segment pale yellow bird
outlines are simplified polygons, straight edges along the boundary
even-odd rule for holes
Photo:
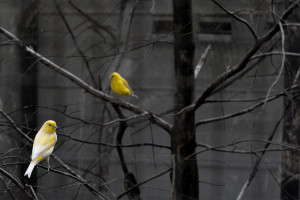
[[[130,95],[135,97],[138,98],[138,96],[134,94],[134,93],[130,87],[128,83],[119,73],[115,72],[114,72],[110,74],[111,82],[111,88],[113,92],[121,96],[123,96]]]
[[[49,162],[49,157],[52,153],[56,142],[57,140],[56,130],[57,126],[56,127],[56,122],[52,120],[47,120],[43,125],[36,135],[34,140],[30,164],[25,173],[24,176],[28,176],[29,179],[35,166],[36,165],[43,160],[47,159],[48,165],[48,172],[50,167]]]

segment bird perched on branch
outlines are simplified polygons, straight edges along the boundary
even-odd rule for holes
[[[128,83],[119,73],[115,72],[114,72],[110,74],[111,82],[111,88],[113,92],[121,96],[125,96],[130,95],[135,97],[138,98],[138,96],[134,94],[134,93],[130,87]]]
[[[27,175],[29,179],[35,166],[36,165],[43,160],[47,159],[48,165],[48,172],[50,167],[49,162],[49,157],[52,153],[54,148],[54,146],[57,140],[56,130],[57,126],[56,127],[56,122],[52,120],[47,120],[43,125],[36,135],[34,140],[32,152],[30,165],[28,167],[24,175],[25,176]]]

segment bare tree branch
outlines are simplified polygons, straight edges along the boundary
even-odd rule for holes
[[[107,200],[107,198],[101,193],[92,186],[78,174],[76,173],[66,164],[59,158],[53,154],[51,156],[65,168],[68,172],[76,177],[80,180],[80,182],[84,184],[93,194],[97,195],[100,199],[104,199]],[[33,143],[33,140],[29,137],[18,127],[16,125],[12,119],[4,112],[0,110],[1,114],[8,120],[12,123],[14,127],[17,132],[18,133],[25,137],[26,139],[32,143]]]
[[[129,192],[137,187],[142,185],[155,179],[171,171],[172,171],[173,168],[172,167],[156,175],[141,182],[133,186],[127,190],[123,193],[118,196],[117,199],[121,199],[124,196]]]
[[[224,116],[212,118],[205,119],[203,120],[199,120],[197,123],[196,121],[196,126],[198,126],[204,124],[211,123],[215,122],[232,118],[243,115],[243,114],[251,112],[257,108],[261,106],[265,105],[265,103],[272,101],[282,96],[286,96],[287,95],[287,91],[283,91],[285,92],[281,92],[275,95],[270,96],[268,95],[265,99],[264,97],[264,101],[257,103],[249,107],[238,112],[233,113],[224,115]],[[292,89],[294,88],[293,86]]]
[[[56,159],[55,160],[59,162],[66,170],[74,176],[77,177],[80,182],[84,185],[94,194],[99,198],[102,199],[108,200],[108,198],[104,196],[101,192],[96,189],[95,188],[95,187],[91,185],[84,179],[78,174],[76,173],[66,164],[59,158],[56,155],[52,154],[52,157]]]
[[[10,180],[16,184],[16,187],[17,185],[20,189],[24,190],[26,188],[18,181],[20,180],[18,180],[12,175],[8,172],[2,168],[0,168],[0,172],[10,179]]]
[[[127,190],[133,186],[136,186],[134,189],[130,190],[127,194],[128,198],[130,199],[139,200],[141,199],[140,194],[140,190],[138,186],[135,185],[137,184],[137,183],[136,179],[133,173],[129,171],[124,156],[123,151],[120,145],[122,144],[123,137],[128,126],[126,121],[122,121],[124,122],[120,122],[119,125],[116,142],[117,147],[117,151],[119,156],[122,168],[124,175],[124,186],[125,190]],[[114,104],[112,104],[113,107],[117,113],[120,119],[124,119],[125,117],[118,106]]]
[[[235,13],[230,11],[222,5],[222,4],[215,0],[212,0],[215,4],[229,15],[232,16],[232,17],[246,25],[246,26],[250,31],[256,41],[258,40],[258,37],[253,28],[245,19],[238,17]]]
[[[34,199],[38,200],[37,196],[32,186],[30,185],[25,185],[28,186],[34,198]]]
[[[251,183],[259,169],[259,166],[263,157],[267,150],[270,144],[271,143],[266,143],[264,147],[264,150],[257,159],[255,163],[251,173],[246,181],[243,186],[236,200],[241,200],[243,197],[248,187]],[[268,141],[272,141],[273,138],[282,120],[286,113],[287,109],[290,106],[287,106],[284,112],[280,118],[277,122],[273,130],[269,136],[267,140]]]
[[[115,148],[119,147],[122,148],[142,147],[147,147],[145,146],[154,147],[168,149],[170,150],[171,147],[169,146],[156,144],[150,143],[144,143],[126,144],[110,144],[102,142],[96,142],[83,140],[72,137],[68,135],[60,135],[67,138],[71,140],[83,143],[94,145],[100,145]]]
[[[228,79],[232,77],[244,69],[247,65],[249,61],[255,53],[259,50],[262,45],[268,41],[280,30],[279,27],[279,23],[277,23],[269,32],[262,37],[257,39],[253,46],[248,51],[244,56],[240,62],[236,65],[220,75],[207,86],[191,105],[186,107],[182,109],[179,113],[186,112],[193,112],[198,108],[204,103],[206,98],[220,85],[222,84]],[[284,21],[299,5],[300,0],[297,0],[287,9],[286,10],[282,16],[280,22],[284,24]]]
[[[265,151],[261,153],[261,157],[260,157],[257,159],[250,175],[246,182],[244,184],[237,198],[237,200],[241,200],[242,199],[244,195],[246,190],[251,183],[257,172],[258,172],[260,163],[266,151]],[[276,124],[273,130],[268,138],[268,141],[271,141],[273,138],[276,132],[276,131],[285,115],[288,109],[289,105],[290,104],[288,104],[285,109],[284,112]],[[284,53],[285,51],[285,47],[284,43],[285,41],[285,37],[281,21],[280,20],[279,25],[281,33],[282,43],[282,52]],[[267,101],[268,96],[274,84],[278,81],[280,74],[279,74],[277,78],[270,88],[267,95],[266,100]],[[283,53],[281,71],[283,71],[285,59],[285,53],[284,55]],[[270,144],[268,143],[267,142],[264,148],[265,149],[267,149],[268,148]],[[265,104],[267,102],[264,102],[264,106]]]
[[[104,31],[112,38],[113,42],[117,39],[116,38],[112,32],[113,31],[109,31],[110,27],[104,26],[98,23],[97,21],[87,14],[77,6],[71,1],[67,1],[67,2],[73,9],[84,17],[88,20],[96,27]],[[99,33],[98,30],[97,33]]]
[[[279,73],[276,78],[274,82],[271,85],[266,95],[265,103],[264,103],[262,108],[261,109],[260,114],[259,112],[256,118],[257,120],[260,115],[261,115],[264,108],[266,104],[268,98],[273,88],[278,82],[283,72],[284,68],[284,64],[286,59],[285,50],[285,46],[284,41],[285,43],[285,37],[283,29],[282,24],[283,23],[279,22],[279,25],[281,33],[282,40],[280,41],[282,41],[281,46],[282,44],[282,53],[283,53],[281,61],[281,65]]]
[[[281,55],[285,54],[287,56],[295,56],[300,57],[300,54],[299,53],[291,52],[284,52],[284,53],[280,51],[274,51],[272,52],[260,53],[256,54],[253,56],[252,57],[250,60],[258,59],[259,58],[269,56],[277,55]]]
[[[26,190],[26,187],[21,184],[18,179],[17,179],[11,174],[2,168],[0,168],[0,173],[4,174],[7,177],[19,188],[28,196],[36,200],[37,200],[35,193],[33,193],[33,196],[29,194]]]
[[[77,117],[74,117],[72,114],[74,113],[67,113],[67,109],[68,105],[63,106],[64,109],[62,110],[55,108],[46,106],[38,105],[27,105],[29,106],[25,106],[22,108],[14,110],[13,112],[16,112],[25,109],[33,107],[47,109],[57,112],[71,119],[73,119],[79,121],[84,124],[89,125],[106,126],[110,126],[115,125],[120,122],[128,122],[139,119],[140,118],[146,118],[148,117],[148,113],[145,113],[131,116],[127,118],[122,119],[118,118],[104,123],[100,123],[95,121],[87,121],[81,118]],[[3,115],[6,114],[7,116],[12,113],[2,113]],[[24,128],[29,128],[27,127],[21,127]],[[160,116],[158,113],[157,116]],[[59,127],[62,128],[62,126]],[[1,109],[0,112],[1,114]],[[69,124],[68,126],[70,126]]]
[[[14,45],[24,51],[31,55],[35,62],[41,62],[55,72],[72,81],[78,89],[82,89],[93,96],[97,99],[110,103],[115,107],[118,117],[111,113],[111,108],[104,109],[100,109],[104,117],[99,121],[99,114],[93,115],[91,119],[78,117],[77,107],[75,111],[64,106],[60,109],[49,109],[69,121],[63,128],[67,128],[66,133],[58,129],[58,134],[65,137],[60,144],[61,145],[69,141],[73,144],[70,148],[75,148],[81,151],[82,146],[94,145],[100,145],[108,148],[99,148],[96,146],[87,147],[97,150],[88,164],[80,165],[76,163],[66,163],[54,154],[52,156],[59,164],[57,166],[63,170],[51,169],[51,172],[70,179],[72,183],[68,183],[63,186],[69,186],[73,184],[79,186],[74,198],[78,198],[82,188],[95,198],[102,199],[109,199],[109,196],[104,195],[99,186],[101,181],[102,171],[108,172],[110,170],[102,169],[102,161],[110,160],[101,154],[99,160],[99,152],[109,152],[114,148],[116,148],[121,161],[119,163],[123,170],[125,175],[124,182],[126,190],[117,196],[112,192],[113,199],[121,199],[126,195],[130,198],[130,194],[135,192],[144,184],[161,176],[173,171],[173,180],[171,176],[171,188],[168,192],[179,196],[183,193],[173,190],[174,182],[181,179],[174,178],[177,173],[175,173],[177,167],[182,166],[188,162],[196,160],[198,155],[204,152],[211,151],[215,151],[225,153],[245,154],[245,156],[257,156],[254,167],[250,169],[251,173],[241,189],[238,200],[242,199],[248,187],[256,175],[260,167],[261,161],[268,160],[263,156],[268,152],[282,151],[286,149],[300,151],[296,145],[273,141],[273,137],[278,128],[287,109],[283,115],[272,125],[273,129],[269,135],[265,140],[253,139],[249,139],[234,141],[216,146],[194,142],[189,144],[187,142],[190,137],[175,145],[171,142],[173,151],[173,146],[179,147],[178,152],[183,150],[182,145],[188,144],[187,148],[195,148],[194,151],[182,156],[181,160],[168,169],[160,173],[140,182],[136,181],[134,176],[130,171],[131,168],[123,154],[126,148],[130,148],[147,146],[145,150],[151,147],[163,148],[163,154],[166,149],[170,150],[170,146],[155,144],[153,139],[151,143],[141,143],[123,144],[122,141],[124,134],[131,122],[136,127],[135,132],[131,134],[139,133],[145,128],[151,129],[151,123],[159,126],[159,130],[163,129],[171,136],[184,136],[180,134],[193,125],[198,126],[244,115],[264,106],[265,104],[280,98],[291,98],[290,107],[295,96],[299,96],[296,83],[289,88],[285,88],[280,92],[273,94],[272,89],[279,79],[283,72],[284,67],[283,64],[285,56],[289,55],[294,56],[300,56],[300,54],[291,52],[286,52],[282,43],[282,51],[272,51],[277,47],[279,39],[274,37],[281,31],[282,37],[282,42],[284,42],[284,37],[283,26],[299,26],[296,23],[292,24],[285,21],[299,5],[300,0],[294,0],[292,5],[286,10],[283,15],[278,17],[279,20],[268,33],[262,36],[257,32],[251,22],[234,10],[228,7],[219,0],[210,0],[223,10],[222,12],[238,21],[238,23],[246,26],[246,31],[254,37],[255,41],[251,38],[252,45],[239,61],[220,75],[213,77],[213,81],[205,88],[192,100],[176,111],[172,110],[172,115],[154,113],[149,111],[142,107],[126,102],[102,92],[101,87],[97,87],[95,78],[91,84],[83,80],[83,76],[77,76],[53,62],[50,58],[40,54],[27,45],[21,40],[9,31],[0,26],[0,33],[10,41],[0,44],[1,45]],[[238,99],[216,100],[217,101],[209,100],[214,94],[218,94],[233,83],[237,83],[237,80],[243,77],[251,70],[257,66],[264,57],[269,56],[272,63],[272,55],[283,55],[280,72],[264,97],[253,99],[246,99],[242,100]],[[65,14],[58,8],[59,13],[68,30],[79,53],[78,57],[83,58],[87,66],[92,59],[98,59],[115,55],[114,62],[119,64],[123,55],[129,52],[134,51],[145,46],[152,45],[161,41],[151,41],[137,47],[133,45],[130,50],[128,44],[132,38],[128,36],[135,7],[140,0],[129,0],[135,4],[128,5],[127,10],[120,17],[122,22],[127,13],[128,23],[123,24],[124,28],[122,40],[118,50],[108,50],[110,55],[96,57],[85,55],[86,53],[80,49],[77,36],[68,22]],[[197,111],[204,104],[209,103],[213,103],[238,102],[254,102],[234,113],[222,113],[225,115],[205,119],[183,126],[182,131],[177,131],[182,119],[189,117]],[[24,107],[8,114],[0,109],[0,114],[4,116],[0,124],[2,134],[14,128],[23,142],[32,141],[27,135],[29,131],[34,131],[34,128],[20,126],[13,121],[11,116],[17,115],[21,112],[25,112]],[[35,193],[31,185],[22,184],[10,171],[7,171],[11,176],[2,176],[6,182],[3,183],[3,189],[8,191],[12,190],[11,185],[15,188],[19,188],[27,193],[28,197],[38,199],[38,193]],[[100,34],[106,30],[100,24],[73,3],[69,1],[61,3],[69,5],[71,10],[77,12],[77,17],[83,17],[86,22],[91,24],[93,29]],[[24,165],[24,162],[16,161],[12,161],[12,159],[24,159],[21,155],[15,156],[5,152],[0,160],[4,163],[2,167],[13,167],[19,165]],[[211,47],[212,46],[208,45],[202,55],[195,69],[192,69],[192,79],[186,78],[189,80],[194,81],[203,67]],[[115,135],[107,133],[118,125],[119,126],[116,143],[112,142]],[[244,148],[245,145],[249,145],[254,143],[264,147],[255,150]],[[81,138],[81,134],[76,130],[86,128],[92,131]],[[170,116],[180,117],[181,114],[182,118],[173,124],[168,122]],[[108,36],[109,40],[113,39],[113,33],[108,31],[102,34]],[[122,108],[131,112],[126,118],[122,113]],[[118,10],[124,5],[125,0],[114,8]],[[109,136],[111,140],[102,143],[102,140],[102,139]],[[121,181],[117,178],[104,183],[105,185],[110,182]],[[294,79],[299,79],[300,73],[300,67]],[[164,161],[171,165],[170,160],[172,155],[168,155],[168,160]],[[46,170],[42,170],[41,176],[47,174]],[[101,142],[94,141],[96,135]],[[162,152],[155,151],[154,157]],[[190,35],[194,31],[190,31],[184,34]],[[99,104],[93,104],[97,109],[99,109]],[[185,194],[181,196],[183,199],[188,198]],[[187,27],[191,24],[193,20],[189,20]],[[177,46],[176,39],[172,45]],[[195,186],[199,181],[197,177],[196,179]],[[89,73],[92,77],[91,71],[88,66]],[[147,6],[148,2],[140,5]],[[189,165],[186,171],[191,170]],[[90,178],[93,175],[96,181]],[[39,107],[37,105],[37,111],[40,112]],[[109,33],[112,33],[112,38],[110,38]],[[96,17],[102,18],[102,14]],[[0,167],[0,173],[4,174],[1,169]],[[268,147],[275,145],[272,149]],[[96,171],[99,164],[99,171]],[[63,57],[63,55],[58,55],[58,57]],[[294,75],[294,70],[290,72]],[[69,132],[69,128],[74,130]],[[145,138],[146,142],[150,138]],[[43,165],[41,169],[46,169]],[[174,164],[175,157],[172,159]],[[140,166],[137,166],[138,172]],[[105,112],[110,114],[104,115]],[[81,170],[78,172],[74,169]],[[155,2],[152,0],[153,6]],[[112,23],[106,19],[108,23]],[[115,189],[119,190],[119,186]],[[11,195],[13,199],[15,195]],[[102,134],[102,127],[104,130]],[[111,185],[114,187],[115,183]]]
[[[165,121],[154,114],[130,103],[124,102],[118,99],[104,93],[96,89],[90,85],[85,82],[81,79],[70,72],[62,68],[56,64],[40,54],[28,46],[26,45],[19,39],[14,35],[2,27],[0,27],[0,33],[1,33],[10,39],[14,40],[17,45],[22,48],[27,52],[31,54],[33,57],[37,59],[42,63],[56,72],[62,75],[67,78],[86,91],[94,96],[103,100],[109,102],[113,103],[123,108],[131,111],[138,114],[143,114],[147,115],[150,121],[155,124],[159,126],[169,133],[171,133],[171,128],[170,124]]]
[[[84,62],[90,77],[94,86],[95,87],[100,89],[101,90],[102,90],[102,86],[100,84],[99,87],[92,72],[90,66],[89,62],[85,56],[84,52],[83,52],[79,46],[76,38],[73,32],[71,27],[69,25],[66,18],[65,17],[61,10],[60,6],[58,4],[56,7],[60,16],[62,19],[68,31],[71,36],[73,42],[78,52],[81,56]]]

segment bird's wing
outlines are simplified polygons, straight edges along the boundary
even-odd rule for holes
[[[121,78],[121,81],[124,86],[128,89],[130,90],[131,93],[132,91],[132,90],[129,85],[127,81],[123,78]]]
[[[40,131],[39,131],[36,136],[34,142],[33,146],[31,159],[33,160],[40,156],[42,156],[50,149],[55,145],[57,138],[56,134],[50,134],[44,133]],[[43,157],[42,159],[44,159]]]

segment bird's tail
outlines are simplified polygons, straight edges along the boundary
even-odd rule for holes
[[[29,179],[34,168],[37,163],[33,161],[32,160],[26,171],[24,175],[25,177],[27,175]]]

